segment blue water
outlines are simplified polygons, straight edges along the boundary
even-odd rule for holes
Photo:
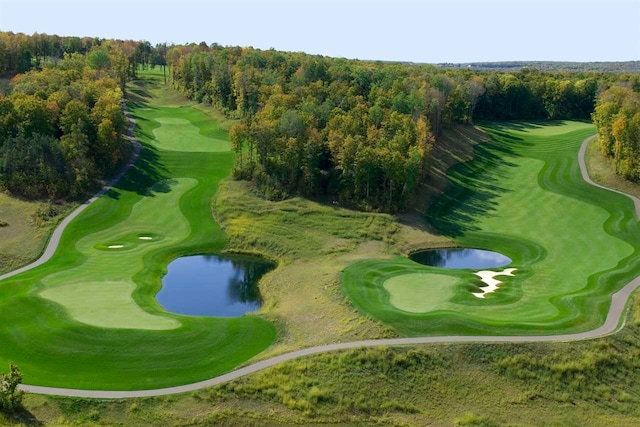
[[[201,316],[236,317],[257,310],[262,304],[262,300],[256,284],[262,275],[274,268],[274,265],[260,258],[245,256],[198,255],[179,258],[169,264],[167,273],[162,280],[162,288],[156,297],[158,301],[167,311],[179,314]]]
[[[428,250],[416,252],[410,255],[410,259],[424,265],[453,269],[481,269],[502,267],[511,263],[511,259],[499,253],[485,250],[457,248],[455,249],[448,249]]]

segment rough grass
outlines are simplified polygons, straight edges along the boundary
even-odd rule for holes
[[[375,348],[320,355],[286,363],[224,385],[182,395],[154,398],[101,401],[26,395],[26,410],[5,423],[45,424],[157,426],[212,425],[232,426],[327,425],[361,426],[376,425],[404,426],[501,425],[534,426],[637,426],[640,422],[640,299],[635,297],[627,325],[620,333],[606,338],[583,342],[536,344],[476,344],[423,346],[411,348]]]
[[[360,350],[322,355],[286,363],[225,385],[188,394],[155,398],[106,401],[26,395],[26,410],[13,417],[0,418],[0,424],[91,425],[163,426],[212,425],[228,426],[335,425],[449,426],[453,425],[592,426],[636,426],[640,424],[640,366],[640,297],[631,302],[631,314],[623,331],[607,338],[581,342],[540,344],[440,345],[422,347]],[[298,317],[292,317],[296,322],[311,318],[306,324],[311,326],[318,320],[318,327],[299,336],[312,342],[330,323],[321,317],[343,298],[335,283],[339,269],[331,266],[336,258],[302,260],[299,264],[284,255],[296,253],[314,254],[303,239],[294,239],[292,233],[272,247],[281,251],[286,260],[266,278],[276,307],[302,305]],[[444,245],[446,240],[427,235],[417,224],[411,227],[402,225],[392,234],[390,251],[402,251],[414,244]],[[222,182],[217,200],[241,201],[240,192],[252,193],[245,183]],[[240,217],[253,207],[277,206],[248,195],[247,202],[225,212],[228,218]],[[357,243],[358,252],[351,255],[353,259],[388,252],[378,240]],[[247,240],[232,235],[230,241],[242,245],[254,240],[262,249],[268,247],[257,230],[249,227]],[[257,223],[270,217],[268,209],[263,209],[254,219]],[[285,280],[290,270],[298,274],[290,281]],[[315,227],[322,230],[320,219]]]
[[[213,205],[214,215],[229,239],[226,249],[230,251],[252,252],[266,256],[278,261],[279,267],[264,277],[259,286],[265,302],[260,312],[278,326],[278,342],[259,357],[265,357],[297,348],[342,341],[387,337],[396,334],[355,310],[347,303],[339,285],[340,272],[354,262],[369,258],[391,258],[416,248],[449,246],[453,244],[450,239],[430,233],[421,219],[409,214],[399,220],[389,215],[358,212],[334,206],[329,206],[300,198],[295,198],[279,202],[263,200],[253,189],[250,183],[227,180],[221,183]],[[452,154],[442,150],[441,155],[445,157]],[[444,159],[443,163],[452,161]]]
[[[621,176],[616,174],[612,160],[602,154],[598,146],[597,138],[594,138],[589,144],[585,154],[585,158],[589,174],[593,181],[605,186],[615,189],[640,197],[640,186],[637,184],[625,179]]]
[[[612,192],[593,188],[582,181],[577,164],[577,150],[583,139],[594,132],[591,125],[577,122],[554,122],[543,124],[517,123],[487,125],[483,127],[493,140],[476,148],[477,159],[452,168],[449,175],[454,187],[432,203],[428,214],[431,225],[444,234],[453,237],[461,245],[498,251],[510,257],[518,271],[503,284],[498,291],[481,300],[473,297],[473,282],[469,279],[461,282],[447,303],[423,315],[407,315],[391,306],[383,284],[388,278],[402,273],[397,271],[397,261],[368,262],[356,264],[345,271],[343,278],[344,289],[358,308],[392,326],[401,334],[412,335],[439,334],[547,334],[577,332],[595,328],[603,322],[608,310],[610,295],[639,274],[640,234],[632,203],[628,198]],[[460,275],[443,269],[420,266],[405,271]]]
[[[29,263],[37,258],[43,250],[49,235],[64,213],[70,211],[71,205],[62,206],[50,216],[43,217],[39,214],[49,206],[47,202],[35,201],[27,201],[10,196],[0,191],[0,274],[6,273]]]
[[[275,328],[263,318],[252,315],[234,318],[184,317],[165,312],[154,298],[169,261],[183,255],[221,251],[226,242],[225,235],[212,218],[210,205],[219,181],[228,174],[234,159],[233,153],[163,151],[154,146],[153,130],[159,123],[154,121],[155,116],[182,119],[194,126],[206,121],[202,113],[186,107],[166,107],[159,105],[155,94],[165,92],[157,80],[148,77],[132,88],[146,102],[130,105],[139,124],[136,133],[144,147],[137,162],[116,187],[85,210],[65,231],[58,250],[51,261],[38,268],[0,283],[0,366],[12,360],[22,368],[25,383],[78,388],[115,389],[154,388],[197,381],[228,371],[266,348],[275,338]],[[148,242],[138,239],[141,234],[158,237]]]
[[[338,341],[389,336],[387,329],[355,312],[344,300],[344,296],[337,285],[340,271],[355,260],[373,256],[387,256],[396,239],[400,226],[389,215],[361,213],[324,205],[298,198],[277,202],[268,201],[259,197],[247,182],[223,181],[220,186],[213,205],[216,220],[221,225],[229,239],[226,250],[233,252],[244,252],[260,254],[278,262],[278,267],[260,281],[260,291],[265,303],[259,312],[275,323],[279,330],[277,344],[259,357],[264,357],[296,348]]]

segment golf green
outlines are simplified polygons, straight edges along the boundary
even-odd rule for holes
[[[517,268],[513,277],[499,275],[500,287],[481,300],[472,294],[484,285],[471,269],[457,271],[419,265],[407,260],[369,260],[349,266],[342,274],[342,287],[357,308],[392,326],[402,335],[490,334],[494,335],[574,333],[593,329],[604,322],[612,294],[640,274],[640,231],[632,201],[622,195],[593,187],[584,182],[579,171],[577,152],[582,141],[594,132],[593,125],[576,122],[549,122],[545,123],[498,123],[482,126],[491,138],[489,143],[477,146],[474,161],[458,165],[449,171],[452,188],[432,203],[426,216],[431,226],[441,233],[450,236],[463,246],[497,251],[514,260],[508,267]],[[450,275],[457,281],[445,287],[439,279],[436,286],[429,286],[428,275]],[[398,303],[398,283],[402,283],[402,303]],[[410,289],[419,287],[411,297],[406,294]],[[425,312],[418,307],[431,307]]]
[[[166,107],[153,94],[162,91],[158,77],[147,76],[140,90],[151,88],[147,102],[129,105],[137,123],[136,136],[143,146],[138,160],[116,186],[91,205],[69,224],[52,259],[42,266],[0,282],[0,365],[14,361],[21,369],[27,384],[89,389],[132,390],[172,386],[203,380],[229,371],[268,347],[275,339],[275,327],[257,315],[223,318],[181,316],[166,312],[155,299],[168,263],[179,256],[220,252],[226,243],[225,235],[212,217],[211,202],[220,180],[228,175],[234,161],[226,135],[207,114],[189,105]]]
[[[417,273],[404,274],[387,279],[384,283],[384,287],[390,296],[389,302],[395,307],[401,310],[414,313],[423,313],[439,309],[443,303],[447,302],[453,295],[453,290],[458,281],[455,277],[445,275],[433,274],[423,272]]]

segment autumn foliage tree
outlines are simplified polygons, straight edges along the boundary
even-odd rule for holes
[[[640,92],[629,85],[616,85],[601,94],[592,117],[598,131],[598,142],[602,153],[612,159],[615,171],[626,178],[633,181],[640,181]]]
[[[123,96],[118,78],[121,71],[111,65],[117,64],[117,46],[106,46],[89,49],[87,56],[78,53],[68,54],[55,66],[45,67],[42,71],[34,70],[15,76],[11,82],[12,92],[0,100],[0,187],[14,194],[29,198],[65,199],[82,196],[96,185],[98,181],[110,175],[123,161],[125,147],[123,138],[126,122],[120,103]]]
[[[411,197],[419,182],[427,176],[429,154],[440,132],[455,123],[472,123],[474,119],[587,119],[592,110],[598,87],[609,86],[611,77],[601,73],[544,73],[528,69],[510,73],[476,73],[469,70],[449,70],[423,65],[371,62],[329,58],[320,56],[214,45],[192,44],[171,47],[166,56],[171,71],[172,85],[197,101],[213,104],[229,116],[242,120],[229,132],[233,148],[238,153],[234,176],[254,181],[267,197],[277,199],[293,195],[328,198],[367,209],[400,210]]]

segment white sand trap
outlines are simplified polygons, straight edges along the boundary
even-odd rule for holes
[[[138,238],[140,239],[138,240],[151,240],[154,238],[147,236],[142,236]]]
[[[123,245],[112,245],[108,246],[109,249],[113,249],[122,248],[125,246]]]
[[[485,298],[485,295],[493,292],[498,289],[498,285],[502,283],[501,281],[495,279],[496,276],[514,276],[513,272],[517,270],[516,268],[508,268],[504,270],[496,272],[497,271],[481,271],[474,273],[476,275],[480,277],[482,281],[488,285],[480,288],[482,292],[472,294],[478,298]]]

